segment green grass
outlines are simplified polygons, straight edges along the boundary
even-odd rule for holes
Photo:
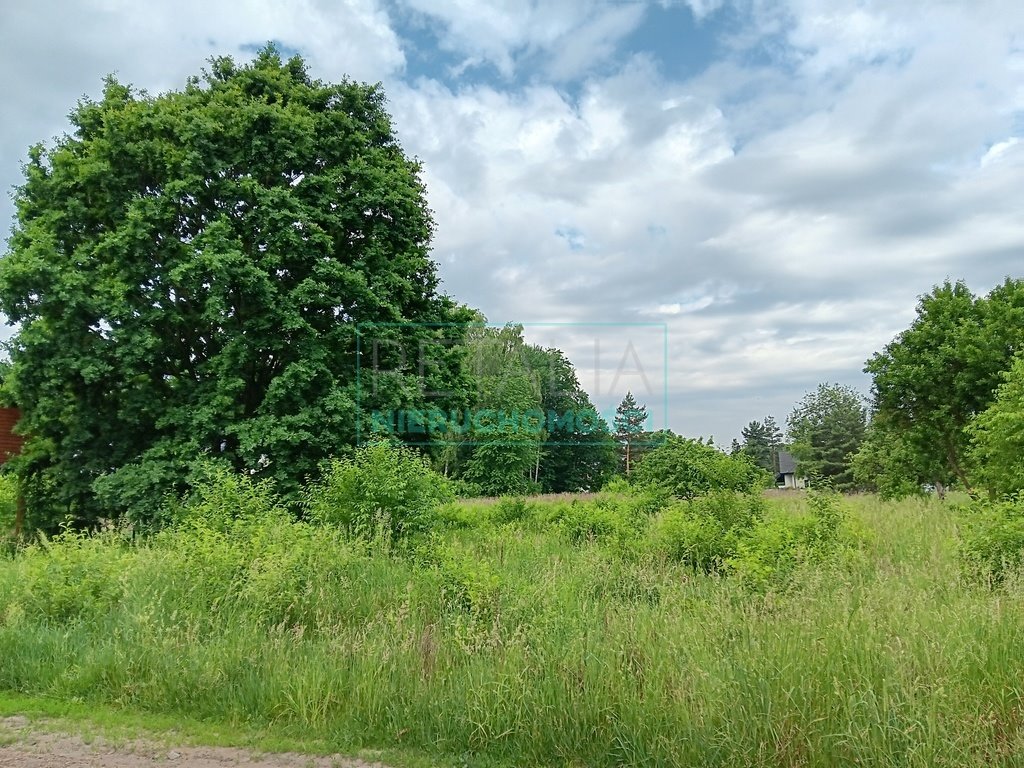
[[[254,733],[311,752],[384,750],[395,759],[478,765],[688,766],[782,765],[979,766],[1024,764],[1024,621],[1024,592],[1013,579],[997,591],[963,580],[955,552],[955,513],[934,499],[884,504],[871,496],[847,501],[862,544],[849,556],[799,565],[784,584],[757,590],[735,576],[696,572],[654,548],[643,520],[578,536],[580,509],[560,501],[449,508],[431,535],[408,546],[347,541],[340,534],[270,516],[220,527],[190,526],[135,544],[113,535],[62,539],[0,561],[0,690],[68,706],[199,724],[213,732]],[[801,514],[804,498],[796,494],[772,501],[772,516]]]

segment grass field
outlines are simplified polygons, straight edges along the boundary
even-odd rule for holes
[[[839,557],[797,563],[784,580],[754,584],[734,574],[694,570],[654,544],[659,512],[607,522],[597,500],[482,504],[448,508],[430,533],[406,545],[348,540],[337,532],[270,514],[222,525],[193,523],[140,542],[115,533],[95,537],[69,536],[0,558],[0,690],[17,695],[244,729],[323,750],[381,749],[453,765],[716,766],[763,765],[991,766],[1024,764],[1024,592],[1013,578],[997,590],[963,579],[956,555],[956,513],[952,505],[930,499],[885,503],[866,495],[845,500],[857,538]],[[797,494],[770,499],[769,517],[800,516],[807,501]]]

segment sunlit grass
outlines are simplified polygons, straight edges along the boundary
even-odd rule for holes
[[[186,529],[134,544],[114,536],[61,540],[0,562],[0,689],[256,728],[347,749],[408,747],[439,755],[476,755],[515,765],[800,765],[983,766],[1022,763],[1023,594],[1014,582],[996,591],[964,581],[955,556],[956,517],[949,505],[930,498],[890,504],[865,495],[847,500],[863,541],[856,557],[801,568],[780,591],[755,591],[733,577],[695,572],[640,544],[624,547],[617,538],[573,540],[558,522],[560,500],[522,508],[496,505],[449,511],[433,536],[408,547],[346,541],[340,534],[276,518],[246,523],[226,531]],[[804,497],[795,494],[771,501],[778,514],[801,511]]]

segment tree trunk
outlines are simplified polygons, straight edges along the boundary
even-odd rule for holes
[[[973,495],[973,490],[969,481],[963,469],[960,464],[958,456],[951,440],[946,437],[947,457],[951,468],[956,476],[961,482],[968,494]]]

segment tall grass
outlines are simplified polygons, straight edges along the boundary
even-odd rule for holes
[[[0,688],[275,729],[283,734],[330,739],[341,748],[406,745],[444,756],[474,754],[515,765],[666,766],[808,765],[957,766],[1017,765],[1023,762],[1024,589],[1011,579],[998,591],[964,581],[954,553],[955,514],[931,499],[888,504],[863,496],[847,502],[863,542],[857,557],[800,563],[782,588],[757,589],[723,572],[697,570],[650,545],[632,512],[621,530],[590,502],[582,509],[565,502],[503,502],[483,508],[448,507],[431,534],[399,546],[387,536],[352,541],[333,529],[293,521],[269,505],[256,515],[210,524],[199,518],[143,541],[111,533],[91,537],[66,535],[0,560]],[[769,515],[804,515],[802,497],[770,502]]]

